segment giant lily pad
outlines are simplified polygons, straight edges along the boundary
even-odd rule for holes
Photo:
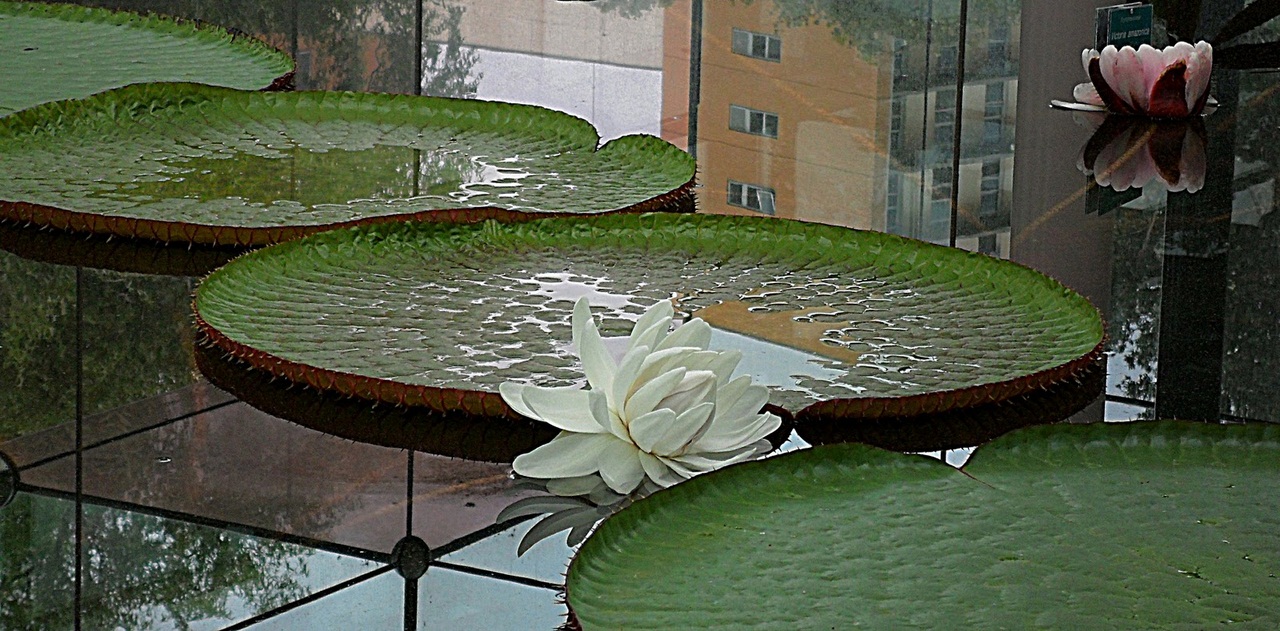
[[[473,221],[479,218],[692,208],[693,158],[654,136],[627,136],[598,147],[598,134],[587,121],[543,108],[494,102],[378,94],[287,92],[248,92],[188,84],[157,84],[126,87],[81,100],[45,104],[0,120],[0,217],[68,230],[202,244],[259,245],[344,225],[415,218],[436,221]]]
[[[1280,470],[1280,425],[1218,426],[1166,422],[1116,425],[1062,425],[1021,430],[982,447],[960,472],[938,461],[856,445],[827,446],[733,467],[700,477],[642,500],[609,519],[582,547],[567,575],[567,600],[583,629],[1059,628],[1063,629],[1206,628],[1233,623],[1260,630],[1280,627],[1280,509],[1275,489]]]
[[[896,416],[1001,401],[1075,375],[1091,362],[1103,337],[1101,319],[1089,302],[1039,273],[997,259],[878,233],[760,218],[657,213],[462,225],[418,223],[374,226],[317,235],[246,255],[210,275],[196,291],[197,323],[207,337],[226,351],[276,375],[350,395],[475,415],[513,415],[496,391],[507,380],[550,386],[580,385],[583,373],[570,346],[569,314],[575,299],[586,294],[603,320],[604,335],[624,335],[644,308],[659,300],[674,299],[681,315],[702,317],[716,328],[712,348],[740,347],[746,356],[740,367],[772,390],[771,403],[818,418]]]
[[[0,115],[51,101],[83,97],[112,88],[138,83],[170,81],[196,82],[248,90],[285,87],[292,75],[294,64],[288,56],[257,40],[232,34],[223,29],[160,17],[59,4],[0,2]]]

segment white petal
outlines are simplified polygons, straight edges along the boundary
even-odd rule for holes
[[[653,410],[661,400],[671,393],[673,389],[681,383],[687,371],[683,368],[676,368],[659,375],[645,383],[630,396],[625,403],[623,415],[624,419],[634,419]]]
[[[550,515],[540,521],[527,531],[517,548],[517,556],[521,556],[536,543],[563,530],[592,524],[599,519],[595,507],[584,507],[564,510]]]
[[[631,439],[641,451],[653,453],[655,451],[654,446],[665,436],[672,431],[676,431],[677,413],[670,409],[660,408],[630,420],[628,424]],[[691,432],[697,430],[696,426]]]
[[[678,474],[669,467],[660,459],[647,453],[641,452],[639,458],[648,479],[660,487],[668,487],[687,479],[687,478]]]
[[[688,346],[706,350],[709,345],[711,337],[711,326],[701,319],[697,318],[685,323],[677,328],[664,339],[659,345],[655,347],[655,352],[668,348]]]
[[[716,374],[706,370],[688,370],[679,384],[666,396],[655,405],[655,409],[665,408],[674,410],[679,414],[705,401],[715,402]]]
[[[717,411],[716,415],[717,423],[734,423],[738,419],[746,417],[754,417],[768,401],[768,391],[765,387],[752,384],[749,376],[743,375],[731,381],[722,389],[717,392]]]
[[[590,309],[589,302],[586,297],[580,297],[575,303],[571,317],[572,341],[575,346],[580,346],[582,335],[588,327],[595,328],[595,324]]]
[[[598,466],[602,478],[609,487],[620,494],[629,494],[643,481],[645,474],[639,459],[639,450],[632,444],[617,440],[611,443],[608,448],[598,453]]]
[[[667,332],[670,328],[672,318],[674,314],[674,307],[670,300],[662,300],[649,307],[637,321],[632,330],[632,347],[638,345],[637,338],[642,336],[647,337],[643,344],[653,347],[665,337]]]
[[[499,385],[499,392],[504,401],[514,409],[520,415],[537,420],[542,420],[523,402],[523,390],[531,386],[509,382],[504,382]]]
[[[573,341],[578,351],[590,388],[607,391],[612,380],[612,376],[616,369],[614,362],[600,335],[590,311],[588,300],[584,296],[575,303],[572,319]]]
[[[657,454],[672,454],[684,452],[691,443],[695,443],[707,431],[715,409],[715,403],[707,402],[693,407],[680,414],[675,420],[670,430],[654,446],[650,451]]]
[[[685,470],[695,474],[719,469],[729,465],[754,459],[759,456],[767,453],[770,447],[767,441],[759,441],[731,451],[721,452],[707,452],[691,453],[664,461],[676,471]]]
[[[515,518],[554,512],[562,510],[586,507],[591,505],[578,498],[540,495],[521,499],[503,509],[495,519],[495,523],[500,523]]]
[[[706,370],[715,373],[718,384],[726,381],[741,360],[742,355],[740,351],[734,350],[721,351],[709,350],[698,350],[693,347],[678,347],[661,352],[684,350],[684,353],[674,353],[670,355],[654,354],[660,357],[665,357],[667,362],[659,369],[651,374],[671,369],[679,365],[691,370]],[[650,372],[652,368],[646,365],[644,372]],[[641,379],[645,376],[642,372]]]
[[[597,473],[589,475],[565,478],[557,478],[548,480],[546,484],[546,490],[554,495],[568,497],[587,495],[604,485],[603,481]]]
[[[645,328],[636,327],[628,340],[627,350],[629,351],[640,346],[644,346],[652,349],[665,337],[670,326],[669,320],[657,322]]]
[[[528,477],[548,479],[584,476],[599,471],[599,454],[610,447],[613,443],[623,443],[611,434],[583,434],[564,432],[546,444],[516,458],[513,462],[515,472]]]
[[[690,448],[689,453],[710,453],[737,450],[743,446],[755,443],[771,434],[781,426],[781,419],[774,414],[766,413],[742,419],[732,424],[726,424],[713,422],[709,430]]]
[[[742,352],[735,349],[718,352],[718,357],[706,367],[717,375],[717,385],[722,386],[727,383],[743,357]]]
[[[626,393],[627,398],[633,395],[635,390],[647,382],[662,374],[678,368],[689,368],[689,356],[693,353],[704,352],[692,347],[673,347],[651,352],[644,360],[636,376],[631,390]]]
[[[683,464],[681,460],[674,457],[660,457],[661,462],[676,475],[685,479],[691,478],[705,471],[697,469],[692,469]]]
[[[535,386],[522,386],[518,392],[525,408],[531,412],[530,416],[566,431],[582,433],[600,433],[608,430],[601,425],[593,414],[592,392],[575,387],[547,388]],[[500,387],[500,393],[507,384],[503,383]]]
[[[638,346],[629,350],[620,363],[614,377],[609,396],[609,402],[611,409],[621,412],[627,398],[639,385],[636,381],[643,365],[651,356],[648,346]]]

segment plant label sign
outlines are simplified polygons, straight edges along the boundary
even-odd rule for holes
[[[1120,47],[1127,45],[1136,48],[1142,44],[1150,44],[1152,35],[1153,15],[1153,5],[1137,2],[1096,8],[1096,49],[1100,50],[1109,45]]]

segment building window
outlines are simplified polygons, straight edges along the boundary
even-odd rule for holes
[[[752,109],[735,105],[730,105],[730,113],[729,126],[731,130],[772,138],[778,138],[778,118],[777,114]]]
[[[729,180],[728,185],[728,204],[734,206],[745,208],[769,215],[775,215],[774,196],[774,191],[769,188]]]
[[[932,175],[932,191],[926,239],[930,241],[939,241],[947,239],[950,233],[951,209],[951,200],[953,169],[948,166],[935,168]]]
[[[997,159],[982,163],[981,192],[979,214],[984,223],[987,223],[999,214],[1000,206],[999,202],[1000,190],[1000,163]]]
[[[958,45],[948,45],[940,48],[939,52],[938,63],[937,76],[941,78],[953,78],[956,76],[958,64]]]
[[[908,75],[907,60],[907,41],[900,39],[895,39],[893,47],[893,79],[895,84],[900,81],[906,79]]]
[[[953,140],[955,121],[955,103],[956,93],[955,89],[937,90],[934,111],[935,141],[949,148]]]
[[[983,254],[994,256],[999,256],[999,251],[997,237],[995,234],[988,234],[984,235],[980,235],[978,241],[978,251]]]
[[[734,53],[768,61],[780,61],[781,53],[781,40],[777,36],[752,32],[734,28],[732,38],[732,49]]]
[[[903,141],[904,115],[904,103],[902,97],[895,97],[891,102],[890,150],[895,151],[901,148]]]
[[[989,37],[987,45],[987,60],[989,67],[998,68],[1004,65],[1008,59],[1008,50],[1009,28],[1008,24],[1004,23],[992,25],[989,33]]]
[[[886,227],[887,231],[897,234],[901,233],[901,196],[902,182],[901,177],[898,173],[889,172],[887,181],[886,204]]]
[[[1004,87],[1003,83],[991,83],[986,86],[986,94],[984,110],[983,142],[987,144],[994,144],[999,142],[1002,135],[1005,104]]]

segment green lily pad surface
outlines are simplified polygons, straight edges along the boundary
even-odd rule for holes
[[[1091,361],[1103,336],[1099,314],[1086,300],[1037,272],[996,259],[883,234],[763,218],[656,213],[461,225],[422,223],[372,226],[317,235],[245,255],[207,277],[196,293],[198,324],[214,344],[272,374],[357,396],[473,414],[512,414],[496,393],[507,380],[550,386],[582,384],[581,366],[570,344],[570,312],[577,297],[588,296],[607,336],[628,335],[633,320],[656,300],[673,299],[681,317],[699,316],[715,327],[712,348],[741,348],[745,357],[739,368],[772,389],[771,402],[793,412],[803,409],[858,417],[899,415],[1003,400],[1074,375]]]
[[[234,36],[225,30],[161,17],[58,4],[0,2],[0,116],[50,101],[85,97],[101,91],[137,83],[172,81],[194,82],[250,90],[286,85],[295,65],[288,56],[253,38]]]
[[[609,519],[581,548],[567,575],[567,600],[583,629],[949,629],[1206,629],[1232,624],[1249,629],[1280,628],[1280,425],[1220,426],[1165,422],[1112,425],[1061,425],[1021,430],[980,448],[962,471],[922,456],[903,455],[854,444],[814,448],[705,475],[642,500]]]
[[[586,120],[535,106],[402,95],[307,92],[249,92],[189,84],[155,84],[126,87],[81,100],[45,104],[0,120],[0,217],[37,225],[166,241],[235,245],[267,244],[342,225],[415,218],[439,221],[471,221],[481,217],[513,218],[528,214],[591,213],[619,210],[692,209],[693,158],[655,136],[627,136],[598,147],[598,133]]]

